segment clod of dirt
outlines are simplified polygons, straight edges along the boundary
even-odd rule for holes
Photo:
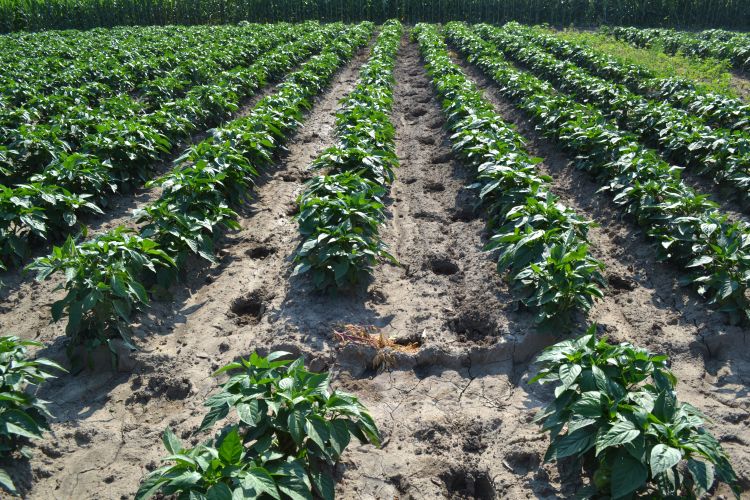
[[[391,483],[393,484],[400,493],[404,493],[408,491],[411,486],[408,478],[400,474],[396,474],[390,478]]]
[[[276,253],[276,248],[266,245],[258,244],[246,250],[245,254],[252,259],[256,259],[261,260],[267,257]]]
[[[296,215],[299,211],[299,206],[298,204],[294,202],[290,202],[287,206],[285,212],[286,215],[290,217]]]
[[[457,264],[451,260],[447,258],[435,258],[430,261],[430,267],[433,273],[440,275],[452,275],[456,273],[460,270]]]
[[[172,401],[185,399],[190,394],[192,387],[191,381],[187,378],[172,379],[162,376],[157,376],[150,379],[147,388],[157,395],[163,395],[167,399]]]
[[[422,136],[418,138],[418,139],[421,144],[428,145],[432,145],[436,143],[435,137],[431,136]]]
[[[390,338],[394,343],[399,345],[406,346],[412,345],[421,346],[422,344],[422,335],[416,331],[412,331],[407,334],[394,337]]]
[[[43,454],[51,458],[60,458],[63,454],[59,447],[55,445],[46,443],[39,446]]]
[[[452,436],[449,430],[444,426],[438,423],[433,423],[424,428],[417,430],[414,434],[415,441],[420,444],[425,444],[428,446],[424,451],[433,454],[453,449],[453,444],[451,438]]]
[[[470,222],[475,218],[475,214],[473,210],[469,208],[459,208],[454,210],[450,217],[453,222]]]
[[[368,294],[374,304],[381,304],[386,303],[387,299],[385,295],[382,290],[376,289],[371,289]]]
[[[230,316],[233,315],[237,320],[239,324],[246,324],[250,322],[258,322],[266,311],[266,302],[270,299],[264,291],[260,290],[255,290],[244,296],[234,299],[230,305]]]
[[[413,117],[417,118],[426,115],[428,112],[427,108],[423,107],[419,106],[421,107],[417,107],[413,108],[409,114]]]
[[[442,222],[443,218],[438,214],[424,211],[420,211],[413,214],[414,217],[418,219],[422,219],[430,221],[438,222]]]
[[[620,291],[633,291],[636,287],[636,282],[630,278],[614,275],[609,275],[607,279],[610,286],[612,289]]]
[[[163,397],[171,401],[184,400],[189,396],[192,390],[192,384],[189,378],[185,377],[177,378],[172,378],[163,374],[157,374],[150,378],[146,387],[141,390],[135,392],[126,400],[126,404],[144,404],[156,397]]]
[[[76,430],[73,436],[75,441],[77,445],[82,447],[90,444],[93,438],[97,433],[97,431],[92,429],[88,430],[84,430],[78,429],[80,430]]]
[[[435,164],[441,164],[448,163],[452,158],[452,153],[449,151],[445,151],[447,152],[439,153],[433,156],[432,161]]]
[[[467,426],[467,430],[462,447],[465,452],[470,453],[481,453],[487,448],[487,444],[483,441],[484,429],[481,421],[474,421]]]
[[[455,499],[467,499],[492,500],[496,498],[496,491],[492,479],[486,471],[478,471],[468,470],[461,468],[458,468],[447,471],[440,475],[440,479],[444,482],[447,493],[447,497]]]

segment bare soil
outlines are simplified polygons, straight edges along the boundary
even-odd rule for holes
[[[733,91],[741,98],[747,102],[750,102],[750,75],[736,70],[731,72],[731,77],[730,84]]]
[[[335,296],[315,294],[306,278],[291,277],[293,253],[299,242],[294,200],[312,173],[306,168],[318,153],[333,142],[337,102],[355,85],[358,70],[369,54],[364,50],[338,74],[327,93],[317,100],[284,157],[260,179],[255,200],[243,216],[240,230],[225,237],[220,265],[210,268],[197,264],[169,301],[156,303],[135,328],[140,349],[119,372],[102,370],[57,378],[42,391],[56,417],[45,440],[36,444],[34,459],[15,464],[14,472],[28,499],[131,498],[143,476],[158,465],[165,452],[159,436],[167,424],[187,443],[206,438],[194,433],[206,411],[201,403],[218,387],[212,371],[239,356],[280,349],[303,355],[310,369],[332,371],[333,385],[356,394],[371,410],[385,438],[382,448],[351,445],[337,469],[339,498],[571,498],[581,481],[570,463],[542,464],[548,440],[531,421],[536,411],[553,398],[549,389],[526,384],[533,371],[529,360],[556,337],[534,331],[531,314],[515,307],[507,286],[496,271],[493,256],[483,251],[486,239],[484,214],[475,210],[476,193],[470,189],[471,173],[453,158],[440,107],[422,65],[416,45],[404,38],[397,63],[393,120],[400,166],[390,194],[383,237],[401,265],[379,265],[367,287]],[[675,269],[656,262],[654,250],[635,226],[622,218],[586,174],[575,170],[560,149],[545,139],[475,69],[465,66],[506,120],[517,124],[533,153],[546,159],[539,167],[554,177],[553,189],[563,201],[601,225],[590,234],[595,255],[605,262],[611,289],[590,315],[612,339],[630,341],[671,355],[681,398],[703,409],[714,422],[709,426],[728,451],[746,492],[750,492],[750,349],[747,331],[727,325],[721,314],[710,311],[698,297],[677,286]],[[47,285],[24,284],[3,305],[0,321],[4,331],[50,344],[41,354],[63,360],[63,326],[49,324],[49,304],[60,294]],[[421,345],[417,353],[384,353],[370,347],[338,344],[333,333],[349,325],[373,326],[389,338]]]

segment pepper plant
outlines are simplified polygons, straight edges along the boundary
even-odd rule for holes
[[[80,244],[69,236],[64,245],[55,247],[49,256],[37,259],[27,268],[37,272],[37,280],[43,280],[53,273],[59,272],[65,276],[65,281],[59,286],[67,291],[66,296],[52,304],[52,319],[57,322],[65,312],[69,316],[65,334],[69,337],[68,354],[77,372],[83,365],[83,360],[76,352],[76,347],[81,345],[90,350],[102,345],[106,345],[115,356],[117,350],[111,342],[114,338],[122,339],[127,346],[134,349],[131,339],[129,326],[133,312],[149,303],[147,290],[141,281],[145,273],[150,272],[154,277],[158,268],[174,267],[174,260],[152,240],[140,237],[124,227],[119,227],[112,231]]]
[[[0,457],[9,457],[16,451],[27,458],[31,456],[27,444],[29,439],[40,439],[44,431],[49,430],[47,417],[51,416],[47,408],[47,402],[38,398],[28,389],[32,386],[37,386],[50,379],[56,377],[51,373],[51,369],[66,371],[60,366],[51,360],[43,358],[28,359],[28,347],[42,347],[40,343],[23,339],[13,336],[1,336],[0,341]],[[12,494],[16,494],[16,488],[7,471],[0,467],[0,486]]]
[[[654,354],[627,343],[611,344],[605,339],[596,339],[594,324],[582,337],[561,342],[546,349],[536,360],[540,372],[529,382],[555,383],[555,400],[534,418],[550,436],[551,442],[545,456],[546,461],[575,457],[593,472],[593,485],[583,495],[607,495],[614,499],[646,495],[651,498],[697,498],[711,491],[716,480],[728,484],[739,500],[740,489],[737,477],[721,445],[705,428],[705,417],[692,405],[677,400],[675,389],[677,380],[669,369],[667,356]]]
[[[366,408],[352,395],[338,391],[330,391],[328,373],[311,373],[304,368],[303,359],[289,360],[289,352],[274,352],[265,357],[253,353],[250,357],[227,365],[214,374],[228,373],[230,377],[222,386],[220,391],[205,402],[209,410],[199,429],[206,431],[233,411],[240,423],[226,425],[215,437],[194,448],[184,448],[170,429],[164,430],[163,441],[170,455],[164,459],[174,463],[155,470],[146,477],[136,495],[136,500],[146,500],[157,492],[183,499],[206,498],[277,498],[312,499],[314,494],[323,499],[334,499],[334,487],[331,469],[354,437],[364,444],[380,444],[381,438],[375,423]]]

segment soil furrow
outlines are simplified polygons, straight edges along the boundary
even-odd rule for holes
[[[390,217],[381,234],[402,267],[382,266],[376,269],[370,289],[371,305],[382,332],[389,337],[422,344],[415,356],[397,355],[383,361],[374,349],[348,345],[338,353],[333,367],[338,385],[360,396],[371,410],[384,435],[386,444],[379,450],[361,446],[345,454],[338,491],[343,499],[358,496],[369,498],[483,498],[514,497],[549,487],[546,480],[552,469],[536,472],[537,457],[524,451],[535,430],[522,427],[527,408],[538,406],[537,398],[515,388],[518,374],[524,371],[525,350],[535,350],[523,335],[530,329],[531,314],[513,311],[511,296],[496,271],[492,256],[483,252],[485,220],[473,211],[477,194],[465,188],[471,183],[470,173],[452,157],[442,112],[414,43],[404,40],[395,70],[393,123],[396,127],[396,143],[400,164],[391,192]],[[522,483],[501,464],[504,459],[523,469],[531,486]],[[321,322],[336,309],[333,303],[320,308]],[[373,362],[382,362],[387,369],[379,373],[371,367]],[[519,440],[509,448],[506,443],[513,436]]]

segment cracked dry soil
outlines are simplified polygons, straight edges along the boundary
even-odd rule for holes
[[[393,120],[400,166],[390,194],[383,238],[402,266],[379,265],[370,284],[351,294],[324,296],[311,293],[308,281],[291,277],[291,260],[298,242],[294,200],[311,174],[307,168],[316,155],[334,141],[334,114],[340,100],[354,85],[369,50],[362,50],[315,103],[285,155],[259,182],[255,199],[241,220],[241,230],[225,236],[220,265],[214,268],[196,267],[170,301],[155,304],[137,327],[139,350],[124,373],[101,371],[61,377],[50,384],[40,396],[52,401],[52,433],[35,446],[35,457],[13,469],[28,499],[132,498],[142,477],[157,466],[165,452],[159,436],[167,424],[188,444],[206,437],[194,433],[205,413],[203,402],[218,386],[210,374],[220,366],[253,351],[285,350],[304,356],[311,370],[331,370],[334,386],[354,393],[369,407],[385,438],[382,448],[352,444],[337,468],[339,498],[567,498],[580,486],[579,473],[568,464],[542,464],[547,439],[531,421],[537,410],[553,398],[550,389],[527,385],[534,355],[557,339],[533,331],[531,315],[514,307],[508,288],[497,274],[492,256],[481,251],[486,240],[484,215],[476,210],[469,172],[453,160],[441,110],[414,44],[404,36],[395,71]],[[746,491],[750,488],[749,354],[747,332],[724,325],[722,318],[676,285],[673,270],[656,262],[646,240],[626,221],[621,220],[585,174],[574,170],[566,156],[544,138],[471,67],[464,66],[508,121],[517,123],[534,153],[547,159],[541,167],[554,177],[554,190],[564,201],[603,225],[591,235],[595,253],[607,263],[612,290],[590,315],[614,339],[631,341],[671,355],[681,397],[703,409],[714,422],[710,427],[728,451]],[[47,325],[48,291],[29,284],[0,318],[0,324],[22,336],[52,343],[42,354],[62,359],[62,325]],[[332,333],[343,324],[373,325],[392,338],[421,344],[415,355],[397,354],[388,359],[385,371],[373,368],[375,350],[352,345],[340,347]],[[24,316],[40,316],[42,320],[24,321]]]

